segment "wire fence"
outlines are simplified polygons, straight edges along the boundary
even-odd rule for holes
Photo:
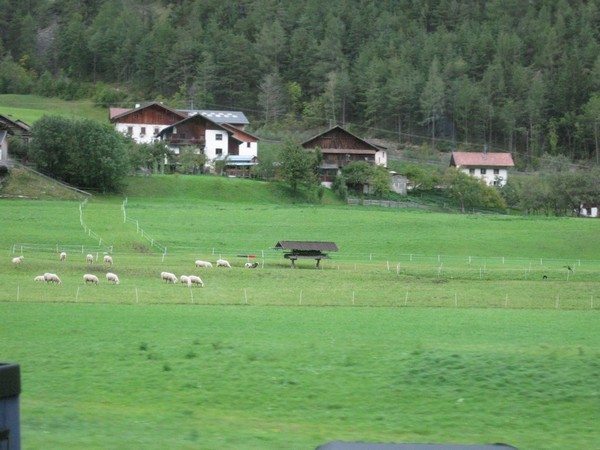
[[[11,281],[0,297],[0,301],[69,303],[162,304],[290,306],[503,308],[600,310],[600,260],[569,258],[425,254],[391,252],[334,252],[316,268],[314,261],[296,262],[299,270],[286,273],[299,273],[311,278],[310,283],[287,283],[288,277],[276,270],[290,270],[281,250],[247,245],[243,247],[208,247],[188,245],[169,245],[159,242],[144,230],[138,220],[127,216],[127,198],[122,202],[123,223],[134,226],[137,234],[147,241],[155,252],[137,253],[130,250],[116,249],[86,225],[83,217],[87,199],[79,204],[80,223],[86,235],[97,242],[93,244],[29,243],[14,243],[10,250],[12,254],[31,255],[28,261],[39,259],[36,267],[44,267],[48,259],[46,254],[71,253],[96,255],[96,261],[101,261],[100,255],[117,253],[129,268],[130,280],[117,287],[102,282],[99,290],[81,284],[81,275],[73,269],[62,286],[49,286],[32,281],[25,283],[25,277]],[[190,288],[180,285],[167,288],[155,275],[159,270],[174,269],[192,271],[194,259],[222,259],[230,259],[235,270],[210,282],[205,289]],[[244,269],[244,263],[251,260],[258,262],[258,267],[252,271]],[[328,271],[329,275],[312,278],[321,271]],[[81,257],[77,271],[81,269],[85,259]],[[152,287],[146,286],[146,280],[151,280]],[[480,283],[463,284],[472,281],[485,281]],[[257,283],[256,274],[262,282]]]

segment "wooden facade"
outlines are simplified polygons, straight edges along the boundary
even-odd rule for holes
[[[358,137],[339,126],[336,126],[302,143],[302,147],[310,151],[314,151],[319,148],[323,158],[320,170],[320,177],[322,182],[327,183],[331,182],[337,174],[339,170],[348,164],[354,162],[365,162],[369,164],[380,164],[385,166],[387,163],[387,158],[386,151]]]

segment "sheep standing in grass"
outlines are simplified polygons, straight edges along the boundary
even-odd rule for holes
[[[87,254],[86,259],[86,260],[88,264],[92,264],[94,261],[94,256],[91,254]]]
[[[106,272],[106,277],[107,281],[112,282],[117,285],[120,284],[120,281],[117,275],[113,273],[109,272],[107,274]]]
[[[66,252],[61,252],[59,256],[60,261],[65,261],[67,256]]]
[[[217,267],[222,267],[231,268],[231,266],[229,262],[228,261],[223,259],[218,259],[216,263]]]
[[[48,283],[58,284],[60,285],[61,284],[61,280],[58,276],[58,275],[51,273],[45,273],[44,276],[45,281]]]
[[[171,283],[175,284],[178,282],[177,278],[173,273],[165,272],[161,272],[161,279],[165,281],[167,283]]]
[[[191,286],[190,277],[185,275],[181,275],[180,278],[180,282],[182,285],[185,284],[189,287]]]
[[[113,260],[111,256],[109,255],[105,255],[103,259],[104,263],[107,263],[109,265],[113,265]]]
[[[259,264],[256,262],[252,263],[249,262],[245,263],[245,267],[248,268],[257,268]]]
[[[84,273],[83,278],[85,284],[91,283],[97,285],[99,284],[99,280],[98,277],[92,274],[85,274]]]
[[[197,267],[212,268],[212,263],[211,263],[207,261],[200,260],[196,260],[195,262],[195,266]]]
[[[24,255],[23,257],[22,255],[17,257],[12,258],[12,263],[16,265],[18,265],[22,263],[24,259]]]
[[[193,275],[192,275],[188,277],[189,281],[189,285],[187,286],[191,286],[193,284],[199,285],[204,288],[204,284],[201,278],[197,276]]]
[[[39,275],[34,278],[34,281],[38,282],[42,282],[46,281],[44,275]]]

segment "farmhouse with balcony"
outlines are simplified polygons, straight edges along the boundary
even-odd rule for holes
[[[216,162],[220,160],[224,161],[225,170],[228,175],[243,176],[250,176],[250,169],[257,164],[258,138],[246,131],[223,121],[219,123],[209,118],[215,116],[192,111],[190,116],[166,127],[158,133],[158,138],[162,139],[168,148],[172,150],[175,154],[179,154],[181,148],[188,146],[194,147],[198,153],[203,153],[207,159],[207,165],[210,170],[214,170]]]
[[[508,176],[508,169],[515,166],[510,153],[467,152],[453,152],[450,161],[450,166],[455,167],[465,173],[480,179],[488,185],[501,187],[506,184]]]
[[[302,143],[302,147],[309,151],[316,151],[317,147],[321,151],[323,158],[320,168],[320,178],[323,185],[330,187],[334,179],[340,172],[344,166],[352,162],[365,162],[369,164],[373,164],[387,166],[387,150],[383,147],[372,144],[358,137],[339,126],[334,127]]]
[[[30,126],[21,120],[15,120],[10,116],[0,115],[0,164],[4,165],[8,165],[8,138],[11,136],[19,137],[24,143],[28,143],[31,137]]]

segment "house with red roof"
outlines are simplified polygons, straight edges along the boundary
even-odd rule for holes
[[[508,169],[515,166],[510,153],[468,152],[453,152],[450,161],[450,166],[455,167],[465,173],[482,180],[488,185],[501,187],[506,184],[508,177]]]

